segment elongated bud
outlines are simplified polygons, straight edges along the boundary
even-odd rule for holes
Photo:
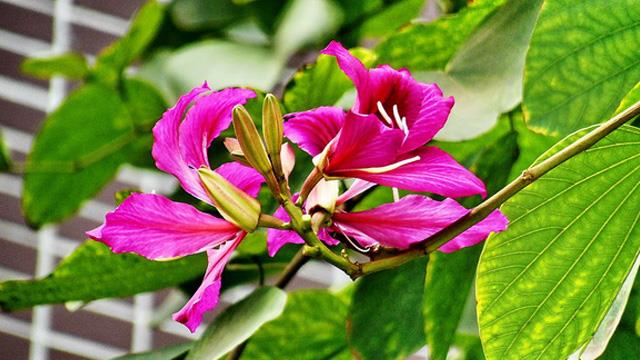
[[[256,229],[260,217],[261,209],[259,202],[231,183],[219,174],[206,167],[201,167],[198,171],[199,176],[208,193],[214,201],[217,209],[224,218],[244,230],[250,232]]]
[[[267,151],[274,164],[280,162],[279,159],[283,138],[283,119],[279,103],[276,97],[271,94],[267,94],[263,103],[262,114],[262,125],[263,135]]]
[[[233,123],[235,132],[243,154],[247,162],[261,174],[265,175],[271,172],[271,165],[266,150],[251,116],[243,106],[236,106],[233,110]]]

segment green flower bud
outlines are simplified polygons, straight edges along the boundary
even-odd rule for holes
[[[283,119],[279,103],[276,97],[271,94],[267,94],[263,103],[262,114],[262,124],[263,136],[268,154],[274,163],[279,163],[280,152],[283,140]]]
[[[206,167],[201,167],[198,171],[199,176],[208,193],[214,201],[217,208],[222,216],[228,221],[236,225],[247,232],[251,232],[257,228],[261,210],[260,203],[217,173]]]
[[[246,160],[250,165],[263,175],[270,173],[272,168],[266,150],[251,116],[243,106],[236,106],[233,110],[233,123],[238,142]]]

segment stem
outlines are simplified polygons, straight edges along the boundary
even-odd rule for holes
[[[415,258],[435,251],[441,246],[446,243],[485,218],[506,201],[533,182],[554,168],[580,153],[586,150],[613,131],[640,114],[640,101],[639,101],[583,136],[576,141],[550,157],[524,171],[522,175],[489,198],[469,211],[466,215],[423,241],[415,244],[408,250],[395,255],[372,261],[361,265],[361,275],[395,267]]]
[[[313,189],[322,178],[323,176],[321,171],[316,167],[314,167],[310,174],[305,180],[300,191],[299,197],[296,203],[299,207],[305,202],[308,196]]]
[[[273,286],[283,289],[288,285],[295,275],[300,269],[309,259],[308,257],[304,255],[301,248],[292,259],[287,266],[283,271],[278,279]],[[239,360],[243,352],[247,345],[249,340],[245,340],[242,344],[239,345],[228,355],[227,360]]]
[[[291,229],[291,224],[284,222],[280,219],[268,214],[261,213],[259,217],[258,224],[259,227],[264,227],[278,229],[283,230],[287,230]]]

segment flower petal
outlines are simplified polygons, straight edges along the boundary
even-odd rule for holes
[[[295,151],[289,142],[282,145],[280,156],[281,158],[282,169],[286,179],[289,177],[295,166]]]
[[[167,110],[153,128],[154,143],[152,149],[152,155],[155,161],[157,168],[175,176],[180,182],[183,188],[189,193],[195,197],[206,202],[211,202],[208,197],[206,191],[202,186],[197,174],[185,161],[181,153],[179,135],[179,131],[180,125],[188,107],[198,96],[210,90],[206,82],[201,86],[193,89],[185,95],[181,96],[175,106]]]
[[[469,211],[450,198],[440,202],[420,195],[409,195],[404,197],[397,202],[385,204],[366,211],[351,213],[336,213],[333,218],[335,226],[343,233],[354,238],[364,246],[369,246],[373,243],[378,243],[384,246],[405,249],[414,243],[421,241],[447,226],[466,214]],[[495,211],[486,219],[475,225],[442,247],[442,251],[451,252],[464,247],[473,245],[486,239],[490,232],[500,232],[507,228],[507,220],[499,211]]]
[[[241,105],[246,104],[247,100],[256,96],[254,91],[248,89],[234,88],[229,88],[219,91],[210,93],[198,98],[187,112],[184,121],[180,124],[179,133],[179,137],[180,153],[187,164],[197,169],[202,166],[209,166],[207,155],[207,150],[213,140],[224,130],[230,126],[232,119],[232,109],[237,105]]]
[[[113,252],[118,253],[132,252],[153,260],[168,259],[197,253],[218,245],[235,237],[240,230],[234,225],[224,220],[199,211],[190,205],[174,202],[160,195],[152,194],[131,194],[118,208],[107,214],[104,225],[87,233],[90,238],[104,243],[110,247]]]
[[[343,124],[345,117],[345,110],[335,107],[320,107],[309,111],[288,114],[285,116],[284,131],[285,136],[302,149],[311,155],[314,156],[322,152],[327,145],[339,132]]]
[[[338,41],[331,41],[326,48],[321,51],[322,54],[331,55],[335,57],[341,70],[352,80],[358,92],[358,96],[368,93],[369,79],[369,71],[359,59],[350,54],[348,50],[343,47]],[[359,101],[360,100],[356,100],[356,106]]]
[[[264,179],[255,169],[236,162],[230,162],[223,164],[214,170],[217,173],[241,190],[253,197],[257,197]]]
[[[221,276],[225,266],[235,249],[243,239],[246,233],[242,232],[233,241],[229,241],[216,249],[207,250],[208,262],[208,266],[201,285],[185,305],[177,312],[173,314],[173,319],[182,323],[193,333],[200,324],[204,313],[213,309],[218,304],[221,285]]]
[[[382,185],[418,192],[429,192],[448,197],[461,197],[479,194],[486,197],[486,190],[482,181],[471,172],[458,163],[447,153],[435,147],[425,147],[404,155],[408,158],[419,156],[419,160],[411,162],[391,170],[377,173],[358,170],[343,173],[344,176],[359,178]]]
[[[304,244],[304,240],[294,231],[290,230],[281,230],[270,228],[267,231],[267,247],[269,256],[273,257],[283,246],[289,243],[298,244]],[[278,207],[278,209],[274,212],[273,216],[277,218],[286,222],[290,222],[290,217],[284,209],[283,207]]]
[[[370,189],[372,187],[377,185],[374,183],[359,179],[356,179],[346,191],[338,197],[336,202],[336,206],[338,206]]]
[[[391,129],[385,126],[373,115],[363,116],[349,112],[345,120],[337,141],[329,153],[329,163],[323,171],[326,175],[342,177],[344,172],[355,169],[385,166],[393,163],[405,135],[399,129]]]

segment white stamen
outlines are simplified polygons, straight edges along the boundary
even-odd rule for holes
[[[419,156],[415,156],[415,157],[403,160],[386,166],[378,167],[365,168],[357,169],[364,172],[376,174],[377,173],[382,173],[397,169],[398,168],[404,165],[420,160],[422,158]]]
[[[379,101],[378,100],[377,105],[378,109],[380,113],[388,124],[388,125],[392,126],[392,120],[385,110],[381,102]]]
[[[399,128],[402,129],[402,119],[399,113],[398,107],[397,104],[394,104],[393,107],[393,112],[395,120]]]
[[[392,189],[393,198],[394,202],[398,202],[400,199],[399,191],[398,188],[394,187]]]
[[[409,132],[408,126],[407,123],[406,117],[402,117],[401,122],[402,126],[401,127],[402,131],[405,133],[405,137],[408,136]]]
[[[342,230],[340,226],[336,226],[336,227],[339,231],[346,239],[350,244],[351,246],[357,250],[362,253],[368,253],[371,249],[370,247],[364,248],[360,246],[357,242],[353,240]]]

